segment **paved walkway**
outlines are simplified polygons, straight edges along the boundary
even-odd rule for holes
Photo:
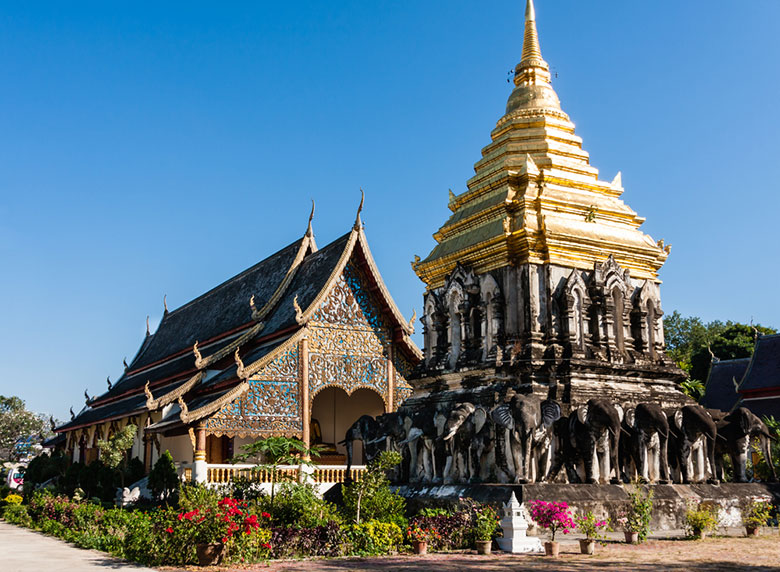
[[[110,569],[125,570],[137,572],[155,572],[151,569],[126,563],[101,552],[77,548],[61,540],[0,521],[0,571],[5,572],[57,572],[61,571],[76,572],[92,572]]]

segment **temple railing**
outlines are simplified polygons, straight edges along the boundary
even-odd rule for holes
[[[207,484],[223,484],[232,482],[240,479],[261,484],[278,482],[293,482],[306,480],[316,484],[332,484],[344,482],[347,476],[347,465],[329,465],[315,466],[311,468],[294,465],[285,465],[277,467],[276,472],[265,469],[256,469],[254,465],[238,464],[207,464]],[[359,480],[361,475],[366,469],[364,464],[350,467],[349,474],[353,480]]]

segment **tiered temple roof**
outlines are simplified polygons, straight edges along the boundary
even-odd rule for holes
[[[261,367],[279,356],[291,342],[300,338],[318,307],[334,288],[348,265],[358,271],[383,317],[383,324],[391,333],[391,340],[401,355],[396,357],[415,365],[420,358],[420,352],[409,337],[413,330],[412,323],[402,316],[386,288],[371,255],[358,210],[358,217],[352,230],[321,249],[315,243],[310,220],[306,234],[300,239],[181,307],[165,313],[156,331],[147,335],[140,348],[120,379],[103,394],[90,400],[85,408],[69,422],[57,428],[59,433],[166,407],[160,426],[182,425],[206,417],[247,390],[247,379]]]
[[[738,387],[741,382],[750,362],[750,358],[726,360],[716,360],[712,362],[708,378],[705,384],[705,392],[700,400],[700,404],[708,408],[718,409],[724,411],[731,411],[738,403],[740,396],[738,392]]]
[[[548,263],[588,270],[612,254],[621,267],[629,269],[634,278],[658,281],[658,272],[671,250],[638,229],[644,220],[620,199],[623,190],[620,173],[610,182],[599,180],[598,170],[593,167],[568,115],[562,111],[558,97],[552,86],[549,67],[542,57],[536,27],[535,9],[532,0],[527,0],[523,55],[514,72],[514,88],[508,100],[506,111],[491,134],[492,142],[482,150],[482,158],[475,165],[475,176],[468,181],[466,191],[457,195],[451,193],[449,207],[453,214],[434,236],[438,244],[426,259],[413,262],[413,269],[429,288],[439,288],[458,263],[472,268],[478,274],[500,267],[525,263]]]

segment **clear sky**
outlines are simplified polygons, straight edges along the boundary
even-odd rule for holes
[[[316,200],[315,234],[322,246],[351,228],[361,185],[367,193],[363,219],[378,266],[404,313],[421,308],[423,287],[409,267],[414,254],[426,255],[435,243],[431,236],[447,218],[448,187],[460,194],[511,92],[506,73],[520,60],[524,0],[335,2],[100,2],[88,3],[2,2],[0,15],[0,393],[21,395],[30,408],[66,419],[69,405],[81,409],[85,387],[93,395],[104,390],[107,374],[116,380],[144,337],[146,314],[155,327],[163,312],[163,294],[175,308],[298,238],[305,230],[311,197]],[[628,1],[536,0],[542,52],[555,74],[554,85],[603,180],[623,171],[624,200],[647,220],[642,230],[674,246],[662,273],[664,311],[780,326],[778,237],[780,1]]]

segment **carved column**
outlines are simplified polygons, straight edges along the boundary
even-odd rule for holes
[[[311,406],[309,398],[309,351],[308,338],[304,337],[300,343],[300,358],[301,362],[300,366],[301,376],[301,408],[302,430],[302,439],[304,444],[308,449],[311,445],[310,428],[311,410]]]
[[[197,427],[195,432],[196,436],[194,463],[193,478],[195,482],[205,483],[207,479],[206,446],[206,430],[205,425],[201,423]]]
[[[395,409],[394,398],[395,388],[394,363],[394,347],[392,342],[389,342],[387,348],[387,390],[388,394],[386,404],[386,412],[390,412]]]

